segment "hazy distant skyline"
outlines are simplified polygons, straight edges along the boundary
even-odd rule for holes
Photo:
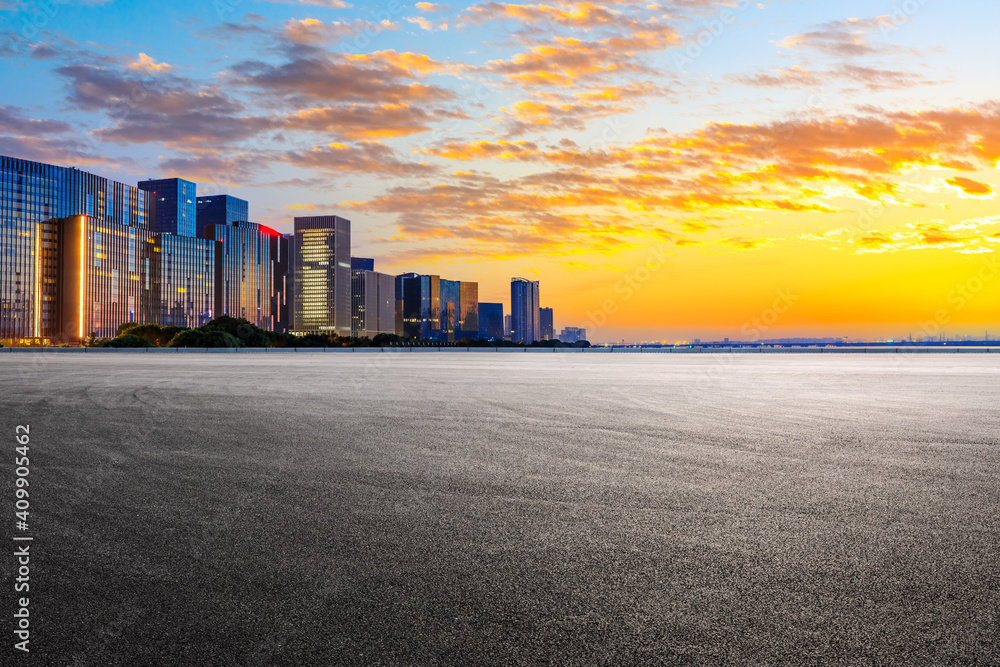
[[[510,276],[541,280],[541,305],[555,308],[555,327],[585,326],[591,340],[745,339],[748,329],[762,337],[925,335],[935,328],[953,335],[998,330],[1000,214],[995,197],[1000,156],[1000,104],[996,99],[998,47],[991,32],[1000,15],[995,2],[745,2],[739,1],[484,3],[347,3],[336,0],[136,2],[85,0],[44,3],[1,0],[0,154],[80,167],[124,181],[176,176],[197,181],[201,196],[226,192],[250,200],[252,219],[288,233],[294,215],[337,214],[353,220],[354,255],[376,257],[378,271],[420,271],[480,283],[480,300],[508,303]]]

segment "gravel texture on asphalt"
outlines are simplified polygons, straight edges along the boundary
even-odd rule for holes
[[[655,665],[901,665],[1000,664],[1000,359],[992,356],[506,355],[468,354],[391,355],[5,355],[0,358],[0,413],[3,417],[5,536],[13,544],[14,425],[31,426],[31,661],[14,655],[9,612],[2,664],[87,665]],[[4,609],[13,610],[13,557],[3,557]]]

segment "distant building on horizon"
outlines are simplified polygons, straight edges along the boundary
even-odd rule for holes
[[[511,335],[514,342],[529,344],[540,339],[539,304],[539,281],[531,281],[521,278],[512,278],[511,283]]]
[[[503,311],[503,303],[488,303],[480,302],[478,306],[478,316],[479,324],[478,339],[494,341],[506,339],[504,328],[505,317]]]
[[[231,195],[221,194],[220,195],[198,196],[196,200],[196,213],[197,233],[199,237],[205,238],[205,228],[210,225],[229,225],[236,222],[249,221],[249,202]]]
[[[554,334],[553,319],[553,308],[539,308],[539,314],[540,340],[545,341],[553,340],[555,338]]]
[[[151,193],[152,229],[155,233],[165,233],[193,237],[198,235],[196,183],[179,178],[167,178],[163,179],[149,179],[138,183],[138,189]]]
[[[504,314],[504,335],[503,339],[508,341],[512,340],[511,332],[512,332],[511,318],[511,314]]]
[[[559,340],[564,343],[573,343],[585,340],[587,340],[586,335],[586,329],[574,327],[565,327],[559,335]]]
[[[300,217],[295,217],[294,250],[295,267],[294,290],[294,311],[293,331],[303,333],[322,333],[348,337],[351,332],[351,283],[350,254],[351,232],[350,221],[335,215]]]
[[[351,256],[351,270],[361,270],[374,271],[374,258],[369,258],[355,257]]]

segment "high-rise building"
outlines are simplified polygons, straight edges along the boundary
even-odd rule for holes
[[[145,244],[149,278],[148,307],[141,321],[158,324],[162,326],[195,327],[204,326],[216,316],[216,277],[217,257],[222,253],[221,242],[171,234],[158,234],[147,240]]]
[[[67,339],[81,339],[93,334],[100,338],[113,337],[122,323],[147,319],[141,316],[147,306],[151,287],[147,244],[154,236],[148,229],[115,223],[88,216],[78,215],[63,219],[60,232],[62,251],[60,290],[61,317]]]
[[[286,279],[286,287],[287,291],[285,297],[287,316],[285,320],[287,327],[286,331],[293,331],[295,322],[295,293],[296,295],[295,280],[297,262],[295,257],[296,239],[294,234],[285,235],[287,240],[288,261]]]
[[[226,225],[210,225],[203,228],[207,239],[222,242],[216,261],[216,314],[245,319],[266,330],[275,330],[277,313],[275,303],[276,283],[281,283],[281,276],[276,275],[276,265],[280,248],[280,235],[275,230],[252,222],[241,221]]]
[[[478,306],[478,316],[479,324],[478,339],[495,341],[500,340],[505,340],[503,304],[499,303],[486,303],[480,302]]]
[[[330,333],[349,337],[351,329],[350,221],[338,216],[295,217],[295,262],[294,331],[299,332]]]
[[[80,321],[62,323],[61,318],[59,257],[64,218],[81,215],[112,225],[134,227],[138,230],[147,230],[151,196],[137,188],[76,169],[8,157],[0,155],[0,339],[19,341],[29,339],[69,339],[77,337]],[[79,252],[79,243],[73,250]]]
[[[441,278],[436,275],[419,275],[403,279],[403,323],[404,335],[408,338],[426,340],[432,339],[439,340],[441,336]]]
[[[461,282],[452,280],[440,279],[440,320],[438,328],[440,332],[438,339],[444,342],[453,342],[459,339],[458,326],[461,302]]]
[[[361,270],[374,271],[374,258],[351,257],[351,270]]]
[[[539,321],[540,333],[539,340],[546,341],[555,339],[553,321],[553,308],[539,308]]]
[[[521,278],[513,278],[511,282],[511,333],[513,341],[528,344],[540,339],[539,308],[539,281],[531,281]]]
[[[559,335],[559,340],[565,343],[573,343],[586,340],[586,330],[582,328],[570,327],[565,327]]]
[[[461,281],[460,286],[460,305],[458,319],[456,339],[470,338],[478,339],[479,319],[478,283]]]
[[[291,251],[290,235],[284,234],[275,234],[271,237],[272,249],[272,257],[274,261],[274,285],[272,297],[272,314],[274,323],[273,330],[284,333],[290,331],[292,327],[293,304],[293,262]]]
[[[152,194],[152,230],[157,233],[167,233],[186,236],[196,236],[198,231],[197,224],[197,200],[195,183],[179,178],[168,178],[166,179],[150,179],[139,183],[137,188]]]
[[[229,195],[220,195],[200,196],[196,198],[196,216],[197,236],[205,237],[204,228],[210,225],[229,225],[235,222],[249,221],[249,203],[245,200]]]
[[[439,340],[443,342],[454,342],[461,338],[478,338],[478,283],[448,280],[435,275],[404,274],[395,278],[402,293],[403,335],[412,338]]]
[[[511,315],[507,313],[504,317],[504,340],[512,340],[511,331],[512,333]]]
[[[366,337],[373,338],[380,333],[395,334],[395,278],[390,275],[362,269],[363,270],[352,270],[352,335],[358,337]]]
[[[417,277],[419,275],[411,272],[395,276],[395,331],[396,335],[402,336],[406,335],[404,329],[404,295],[403,286],[406,279]]]

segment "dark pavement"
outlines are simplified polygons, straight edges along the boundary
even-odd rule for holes
[[[1000,359],[992,356],[497,355],[471,353],[430,355],[0,355],[0,413],[6,440],[3,480],[5,539],[13,545],[14,425],[31,426],[32,656],[16,656],[9,612],[1,664],[78,665],[629,665],[896,665],[999,664],[1000,654]],[[6,580],[3,607],[13,611],[13,557],[0,558]]]

